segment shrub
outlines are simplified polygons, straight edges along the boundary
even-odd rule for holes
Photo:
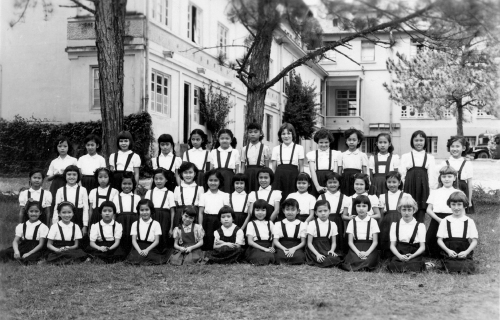
[[[472,199],[475,205],[500,205],[500,189],[487,191],[480,185],[476,185],[473,190]]]

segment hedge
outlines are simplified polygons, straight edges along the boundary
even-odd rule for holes
[[[58,156],[54,143],[58,136],[63,135],[69,138],[73,148],[70,155],[77,158],[87,153],[83,141],[87,135],[92,134],[102,137],[102,126],[101,121],[94,121],[59,124],[52,124],[43,122],[37,119],[25,119],[17,114],[12,122],[0,118],[0,175],[17,175],[28,172],[34,168],[41,168],[47,170],[52,160]],[[154,135],[152,129],[152,120],[150,114],[143,112],[124,117],[124,130],[130,131],[135,141],[134,152],[140,155],[142,164],[141,169],[141,174],[148,176],[151,172],[150,159],[152,142],[154,142]]]

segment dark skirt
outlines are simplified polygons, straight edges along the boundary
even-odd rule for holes
[[[25,258],[15,259],[14,256],[14,250],[12,246],[8,248],[0,251],[0,261],[5,262],[12,260],[17,260],[25,264],[31,264],[35,263],[39,261],[43,258],[46,253],[45,247]],[[18,249],[22,258],[25,253],[29,252],[39,245],[39,240],[22,240],[18,245]]]
[[[392,256],[392,252],[390,250],[390,230],[393,222],[397,222],[401,220],[401,214],[396,210],[390,210],[385,213],[381,222],[380,223],[379,246],[382,252],[382,258],[389,258]]]
[[[208,214],[204,214],[203,222],[202,226],[205,232],[205,235],[203,239],[204,243],[202,247],[203,252],[204,251],[211,251],[215,249],[213,249],[214,243],[214,232],[219,229],[221,225],[217,215]]]
[[[404,192],[410,194],[417,203],[419,210],[424,210],[424,214],[427,207],[427,202],[429,195],[429,181],[428,176],[427,169],[419,167],[412,167],[407,172],[405,181],[404,186]],[[415,217],[418,222],[424,222],[417,219],[425,217]]]
[[[187,254],[178,250],[174,250],[168,261],[169,264],[178,266],[181,265],[190,265],[200,263],[203,259],[203,254],[202,250],[200,248],[193,250]],[[184,247],[188,247],[194,245],[193,243],[184,243],[180,246]]]
[[[240,247],[232,248],[225,246],[207,252],[206,257],[208,259],[207,264],[228,264],[237,263],[240,259],[243,253],[244,253],[244,249]]]
[[[329,216],[329,220],[335,223],[337,227],[338,234],[336,236],[336,248],[335,252],[340,256],[344,256],[347,252],[348,250],[347,246],[347,242],[344,236],[345,229],[344,226],[344,222],[342,219],[341,214],[331,213]]]
[[[157,248],[158,246],[149,251],[146,257],[141,256],[135,248],[136,247],[132,247],[132,249],[128,255],[125,261],[126,263],[134,265],[159,265],[167,263],[168,259],[169,258],[162,254]],[[138,246],[142,250],[147,248],[153,243],[144,241],[137,241]]]
[[[427,251],[430,257],[433,258],[440,258],[441,256],[440,252],[442,250],[437,243],[437,233],[439,228],[439,224],[435,219],[431,219],[428,229],[426,233],[426,243]],[[435,213],[439,218],[443,219],[451,214],[443,213]]]
[[[342,179],[340,187],[342,193],[347,196],[352,196],[355,192],[354,187],[354,183],[355,179],[354,176],[359,173],[361,173],[361,170],[357,169],[352,169],[348,168],[343,170]]]
[[[94,208],[92,208],[92,213],[89,218],[89,228],[96,223],[100,222],[100,221],[102,218],[98,207]]]
[[[443,267],[446,271],[450,272],[475,273],[475,265],[473,259],[473,251],[465,258],[453,258],[449,257],[447,253],[441,250],[441,256]],[[463,238],[449,238],[447,239],[443,239],[445,245],[451,250],[455,251],[457,254],[463,251],[467,250],[470,244],[468,240]]]
[[[460,180],[458,185],[460,190],[464,192],[467,197],[468,199],[469,197],[469,187],[467,181],[461,180]],[[466,214],[474,214],[475,212],[474,204],[471,199],[472,206],[467,208],[466,209]]]
[[[373,191],[368,193],[370,194],[374,194],[378,197],[382,194],[383,194],[387,193],[386,178],[385,179],[386,174],[382,173],[377,173],[379,174],[373,174],[373,180],[371,184],[370,189]]]
[[[265,252],[249,245],[245,253],[245,260],[251,264],[258,265],[266,265],[275,263],[275,253]],[[255,243],[265,248],[268,248],[272,246],[272,240],[256,240]]]
[[[75,223],[81,230],[83,227],[83,208],[77,208],[74,213],[73,217],[71,220],[71,222]]]
[[[103,261],[106,263],[113,263],[121,261],[125,259],[126,255],[123,249],[119,246],[115,249],[104,252],[98,250],[94,248],[89,245],[86,249],[86,252],[94,259],[98,259]],[[114,241],[96,241],[96,245],[99,246],[111,247],[114,243]]]
[[[131,251],[132,247],[132,241],[130,233],[132,224],[137,221],[139,217],[138,214],[131,212],[125,212],[117,214],[116,221],[122,225],[123,229],[122,236],[120,244],[125,254],[127,254]]]
[[[173,249],[173,238],[169,237],[169,233],[171,226],[171,209],[165,209],[155,208],[155,212],[152,217],[154,221],[158,221],[161,227],[162,233],[160,237],[160,243],[157,249],[161,252],[165,252],[169,249]]]
[[[315,170],[318,183],[321,186],[326,186],[326,184],[324,181],[324,180],[326,176],[329,172],[333,172],[333,170]],[[312,185],[310,194],[311,193],[316,199],[320,196],[320,193],[319,193],[314,185]]]
[[[421,272],[425,270],[425,264],[422,255],[420,255],[408,261],[402,261],[395,256],[394,255],[388,264],[387,269],[391,272]],[[420,243],[413,244],[401,242],[397,242],[396,247],[398,251],[401,255],[412,254],[418,250]]]
[[[317,261],[316,256],[308,247],[305,252],[306,258],[306,263],[309,265],[324,268],[332,267],[340,265],[343,262],[339,256],[333,256],[327,253],[331,248],[331,240],[326,237],[313,237],[312,244],[317,252],[325,256],[325,259],[321,263]]]
[[[356,253],[351,249],[350,249],[345,259],[344,263],[342,263],[341,268],[347,271],[372,271],[378,266],[379,262],[379,254],[377,250],[375,250],[365,259],[360,259]],[[370,248],[372,244],[372,240],[358,240],[353,242],[358,250],[362,251],[366,251]]]
[[[220,188],[219,187],[220,190],[229,194],[231,194],[232,184],[232,180],[235,174],[233,169],[220,168],[216,169],[221,173],[224,179],[224,181],[222,189]]]
[[[122,179],[123,173],[126,171],[115,171],[114,170],[113,175],[111,182],[111,187],[117,189],[119,194],[120,193],[122,192],[121,183],[122,183]],[[132,172],[133,174],[133,171],[129,171]],[[137,182],[138,184],[138,181]]]
[[[205,192],[207,191],[205,187],[205,183],[204,178],[205,174],[205,170],[199,170],[197,177],[196,182],[198,186],[202,186]]]
[[[55,252],[51,251],[47,256],[46,261],[51,264],[62,265],[76,263],[80,263],[86,260],[88,256],[82,249],[76,248],[78,249],[74,249],[61,252]],[[58,248],[66,246],[71,246],[75,243],[72,241],[54,241],[53,244],[54,247]]]
[[[290,193],[295,192],[296,188],[295,181],[298,175],[298,166],[287,164],[278,165],[275,173],[274,181],[272,187],[275,190],[281,190],[282,194],[282,200],[284,201]]]
[[[258,190],[259,186],[257,174],[260,169],[264,168],[264,166],[256,165],[247,165],[245,168],[245,175],[247,178],[248,183],[246,184],[245,189],[246,193],[249,193]]]
[[[292,257],[287,257],[284,251],[276,247],[275,259],[277,264],[281,264],[298,265],[305,263],[305,253],[303,248],[296,250]],[[281,244],[286,248],[291,248],[296,246],[301,243],[301,239],[283,239],[283,238],[279,240]]]
[[[234,224],[235,224],[240,228],[242,228],[243,225],[248,216],[248,213],[244,212],[235,212],[235,217]]]
[[[299,214],[295,217],[302,222],[304,222],[305,224],[305,222],[309,216],[309,214]]]
[[[94,176],[92,175],[82,175],[81,182],[81,186],[85,187],[87,191],[87,195],[89,195],[91,190],[97,188],[99,185]]]
[[[52,195],[52,203],[51,208],[53,212],[53,210],[55,206],[55,202],[57,190],[62,187],[66,184],[66,182],[65,178],[61,175],[55,175],[53,180],[52,181],[49,189]]]

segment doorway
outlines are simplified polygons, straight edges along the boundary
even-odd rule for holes
[[[187,143],[189,138],[190,130],[190,89],[191,85],[185,81],[184,86],[184,92],[183,119],[183,131],[184,143]]]

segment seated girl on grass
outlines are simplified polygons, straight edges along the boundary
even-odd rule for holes
[[[214,232],[214,236],[213,251],[209,251],[207,255],[208,257],[208,263],[228,264],[237,262],[243,252],[242,246],[245,244],[243,231],[234,223],[235,215],[234,210],[229,206],[225,205],[219,210],[218,215],[221,227]]]
[[[184,211],[181,218],[182,222],[174,228],[173,234],[174,242],[174,251],[168,262],[173,265],[181,265],[194,264],[202,261],[203,255],[201,248],[203,245],[204,230],[200,224],[195,223],[198,213],[197,207],[190,205],[188,205],[183,208]]]

